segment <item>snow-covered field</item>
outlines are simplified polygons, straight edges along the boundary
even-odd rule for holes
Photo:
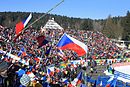
[[[115,67],[114,69],[123,73],[128,74],[130,75],[130,65],[125,66]]]
[[[120,72],[124,74],[120,75],[119,76],[117,79],[122,81],[125,82],[129,82],[130,84],[130,65],[125,66],[115,67],[114,68],[115,70]],[[112,76],[113,75],[106,70],[104,73],[107,75],[108,75]],[[126,78],[123,78],[124,77]],[[126,79],[127,78],[129,79]]]

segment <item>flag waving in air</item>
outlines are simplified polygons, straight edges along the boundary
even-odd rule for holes
[[[57,56],[63,57],[61,58],[65,57],[65,54],[61,51],[63,50],[58,50],[57,54],[59,55]]]
[[[32,18],[32,14],[31,13],[25,21],[20,21],[22,22],[17,23],[15,28],[16,30],[16,35],[17,35],[25,28],[27,24],[30,20]]]
[[[26,56],[27,55],[25,50],[23,46],[18,54],[18,57],[22,56],[20,55]]]
[[[40,36],[39,35],[36,39],[39,45],[38,48],[42,47],[42,46],[47,44],[49,41],[45,39],[47,38],[43,35]],[[50,48],[50,50],[51,50],[51,49]]]
[[[47,75],[49,76],[53,76],[54,74],[54,67],[48,67],[47,70]]]
[[[118,75],[114,75],[116,76],[112,76],[107,82],[106,87],[115,87],[116,86],[116,82],[117,82]]]
[[[65,33],[61,38],[58,44],[57,45],[58,48],[63,50],[68,49],[72,50],[78,54],[78,56],[82,56],[86,54],[88,50],[87,46],[83,43],[70,36]]]
[[[80,84],[81,84],[82,78],[82,73],[81,71],[78,75],[72,82],[73,85],[76,86]]]
[[[52,46],[50,46],[49,49],[46,50],[45,55],[48,56],[50,54]]]

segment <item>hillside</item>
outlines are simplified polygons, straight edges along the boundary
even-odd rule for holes
[[[88,18],[85,19],[77,18],[70,17],[57,15],[49,14],[44,17],[32,26],[35,27],[33,28],[40,29],[41,26],[44,26],[48,19],[54,17],[56,22],[57,22],[65,29],[75,29],[92,30],[101,31],[103,33],[108,37],[110,38],[119,39],[119,37],[125,40],[130,40],[130,15],[129,10],[126,15],[127,16],[121,17],[113,17],[113,18],[110,16],[109,15],[108,19],[93,20]],[[0,12],[0,25],[7,27],[11,27],[15,28],[16,23],[18,23],[18,22],[26,19],[26,18],[29,14],[29,12]],[[33,16],[33,17],[31,21],[29,22],[31,23],[45,13],[35,13],[34,11]]]

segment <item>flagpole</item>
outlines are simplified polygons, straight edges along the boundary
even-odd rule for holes
[[[44,54],[44,52],[42,52],[41,57],[42,58]]]
[[[86,58],[85,62],[87,63],[86,65],[86,69],[84,75],[85,73],[85,85],[87,86],[88,85],[87,78],[88,77],[87,72],[87,68],[88,64],[87,60],[87,55],[86,53]]]
[[[65,1],[63,0],[54,6],[43,15],[34,21],[26,27],[17,35],[16,36],[14,40],[15,40],[21,35],[19,34],[23,34],[25,30],[34,24],[38,21],[45,16],[50,12],[56,8],[57,7]],[[13,42],[10,43],[13,44]]]
[[[86,72],[85,85],[88,86],[88,80],[87,82],[88,75],[87,71],[88,63],[87,59],[88,55],[88,51],[86,54],[86,60],[85,60],[87,64],[86,65],[86,71],[84,72]],[[88,42],[88,34],[86,32],[86,36],[85,40],[87,37],[87,40],[86,45]]]
[[[24,30],[25,30],[34,24],[38,21],[45,16],[50,12],[60,5],[60,4],[64,2],[64,0],[63,0],[57,4],[49,10],[43,15],[34,21],[26,27],[19,33],[22,33],[23,35]]]
[[[57,46],[59,42],[65,34],[67,35],[65,32],[61,37],[56,45]]]

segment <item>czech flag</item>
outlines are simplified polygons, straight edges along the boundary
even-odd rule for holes
[[[49,76],[53,76],[54,74],[54,67],[49,67],[47,70],[47,75]]]
[[[63,50],[58,50],[57,54],[61,57],[63,57],[61,58],[65,57],[65,54],[61,51]]]
[[[16,35],[20,35],[18,34],[21,33],[21,32],[30,20],[32,18],[32,14],[31,13],[25,21],[20,21],[22,22],[17,23],[15,28],[16,30]]]
[[[69,82],[69,80],[65,78],[62,79],[63,83],[68,84]]]
[[[82,78],[82,72],[80,72],[76,78],[75,78],[73,82],[72,82],[74,86],[76,86],[80,84],[81,84]]]
[[[77,67],[75,63],[74,65],[74,62],[71,62],[71,66],[74,68],[76,68]]]
[[[63,57],[61,58],[65,61],[67,61],[67,58],[61,49],[60,48],[57,52],[57,55],[61,57]]]
[[[47,69],[47,71],[48,75],[53,76],[53,72],[49,69]]]
[[[116,75],[117,76],[112,76],[107,82],[106,87],[115,87],[116,85],[117,80],[118,76]]]
[[[87,46],[83,43],[77,40],[70,36],[65,33],[61,38],[59,41],[59,43],[57,45],[58,48],[63,50],[68,49],[72,50],[78,54],[78,56],[82,56],[86,54],[88,50]]]
[[[22,56],[20,55],[26,56],[27,55],[25,50],[23,46],[18,54],[18,57]]]
[[[45,55],[48,56],[50,54],[52,46],[50,46],[49,49],[46,50]]]

